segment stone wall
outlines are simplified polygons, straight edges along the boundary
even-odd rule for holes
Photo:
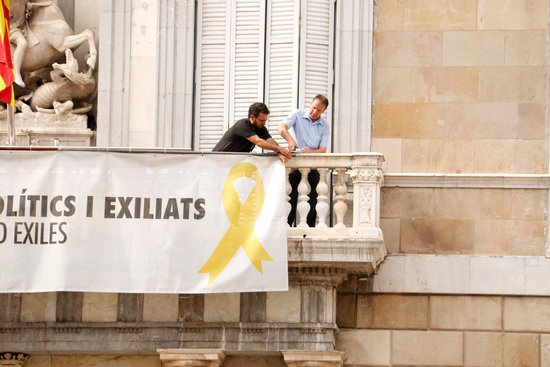
[[[374,0],[374,40],[372,150],[382,152],[386,160],[386,185],[381,192],[381,225],[389,255],[373,280],[353,276],[337,290],[338,349],[347,352],[347,366],[550,366],[550,326],[548,320],[550,305],[548,243],[548,186],[505,182],[504,177],[548,177],[548,0],[492,0]],[[471,181],[460,179],[466,175]]]
[[[520,1],[480,0],[449,1],[433,0],[375,0],[375,23],[374,46],[372,151],[383,152],[388,163],[386,172],[503,173],[546,173],[548,168],[547,125],[546,117],[547,103],[547,0]]]
[[[539,189],[448,188],[396,188],[383,188],[381,203],[381,226],[383,230],[388,251],[395,253],[452,254],[503,255],[526,256],[545,256],[546,251],[548,191]]]
[[[412,365],[477,366],[547,366],[550,362],[550,297],[484,296],[417,294],[372,294],[358,284],[357,292],[350,292],[352,281],[340,289],[338,308],[338,322],[340,326],[339,346],[347,355],[347,365],[390,366]]]

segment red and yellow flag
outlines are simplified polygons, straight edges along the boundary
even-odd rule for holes
[[[10,47],[9,34],[9,0],[0,0],[2,3],[2,10],[0,13],[0,38],[1,42],[0,49],[0,100],[12,106],[14,105],[13,83],[15,79],[15,73],[13,67]]]

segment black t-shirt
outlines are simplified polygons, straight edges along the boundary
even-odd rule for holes
[[[256,135],[262,139],[266,140],[271,137],[266,127],[263,127],[255,130],[247,117],[238,121],[230,128],[226,132],[214,148],[213,151],[242,152],[249,152],[254,149],[255,145],[246,138]]]

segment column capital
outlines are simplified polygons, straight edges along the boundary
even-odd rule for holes
[[[354,183],[381,183],[383,180],[383,171],[378,167],[367,167],[353,166],[350,175]]]
[[[308,351],[304,350],[300,351],[294,350],[283,350],[282,352],[284,360],[288,367],[340,367],[344,365],[345,355],[343,352],[335,351]]]
[[[28,358],[28,354],[15,352],[4,352],[0,353],[0,366],[23,366],[25,362]]]
[[[206,367],[219,367],[225,357],[223,351],[215,349],[158,349],[157,351],[160,356],[161,365],[164,367],[185,367],[189,366]]]

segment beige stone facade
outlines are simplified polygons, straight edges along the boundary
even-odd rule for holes
[[[374,150],[384,153],[386,160],[386,186],[381,191],[381,225],[390,255],[373,282],[353,278],[340,288],[338,295],[339,348],[347,353],[349,366],[545,366],[549,364],[547,315],[548,287],[531,267],[548,256],[548,187],[505,183],[499,177],[548,176],[548,2],[480,0],[457,1],[375,0],[372,137]],[[512,263],[520,261],[531,270],[519,271]]]
[[[369,241],[359,242],[328,232],[314,239],[302,239],[302,232],[289,230],[290,291],[247,294],[172,295],[156,294],[58,293],[0,294],[0,343],[31,355],[23,365],[31,367],[221,366],[228,367],[301,366],[400,367],[411,366],[550,367],[550,337],[549,162],[550,158],[548,0],[338,0],[336,25],[337,59],[357,40],[366,50],[367,41],[353,37],[372,37],[372,53],[350,57],[350,65],[359,66],[357,93],[341,91],[347,63],[336,60],[335,99],[338,103],[350,102],[353,121],[363,121],[369,133],[352,139],[351,146],[370,147],[370,151],[384,154],[384,178],[375,183],[380,187],[379,222],[388,255],[381,264],[364,255],[361,265],[333,259],[374,245]],[[151,145],[157,132],[152,111],[141,104],[139,92],[124,90],[132,76],[127,74],[120,86],[113,82],[102,97],[128,93],[129,108],[109,125],[99,117],[97,134],[102,141]],[[149,31],[126,61],[135,66],[134,74],[153,67],[157,40]],[[335,150],[345,151],[348,121],[340,121],[342,105],[334,106]],[[345,203],[350,205],[346,221],[355,214],[351,188]],[[121,20],[133,7],[112,10]],[[193,27],[186,24],[187,42],[193,45]],[[360,27],[372,15],[372,33]],[[147,90],[147,98],[152,98],[159,84]],[[116,116],[116,105],[102,112]],[[141,11],[136,19],[150,26]],[[303,167],[324,167],[310,160]],[[192,18],[192,6],[186,7],[185,15]],[[141,2],[144,7],[156,4],[153,0]],[[138,21],[130,33],[139,34]],[[72,349],[71,342],[88,349]],[[113,73],[123,67],[113,62]],[[182,141],[191,141],[188,131]],[[303,232],[304,238],[315,232]]]
[[[548,304],[548,299],[543,297],[481,296],[430,295],[432,296],[409,295],[362,294],[356,293],[354,305],[343,305],[343,307],[356,312],[357,320],[347,319],[343,314],[340,318],[341,334],[339,339],[340,347],[347,353],[349,365],[381,365],[385,366],[400,365],[490,366],[545,366],[538,358],[546,358],[548,345],[543,344],[549,330],[546,321]],[[372,345],[382,346],[378,348],[369,348],[372,339]],[[347,298],[353,303],[352,297]]]
[[[547,172],[547,74],[546,43],[547,21],[545,1],[439,1],[412,1],[375,0],[375,17],[373,87],[373,146],[388,157],[387,172],[542,174]]]

